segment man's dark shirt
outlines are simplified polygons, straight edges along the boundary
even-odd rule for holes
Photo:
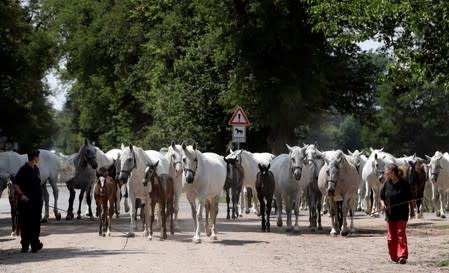
[[[29,200],[27,205],[38,208],[42,206],[42,194],[40,184],[41,184],[40,173],[39,168],[35,166],[33,169],[27,162],[19,170],[16,175],[14,181],[15,184],[19,185],[21,190],[23,194],[27,196]],[[19,201],[19,206],[23,202]]]

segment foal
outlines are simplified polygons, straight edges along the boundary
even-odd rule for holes
[[[275,186],[275,183],[273,173],[269,170],[270,164],[267,166],[259,164],[258,163],[259,171],[257,175],[256,181],[256,185],[257,194],[260,205],[260,211],[262,218],[261,222],[262,226],[262,231],[270,232],[270,215],[272,207],[272,203]],[[266,213],[266,221],[265,218],[265,211]],[[265,199],[266,201],[266,208],[265,205]]]
[[[227,211],[227,219],[230,220],[230,210],[231,212],[230,203],[230,194],[232,197],[232,219],[236,219],[239,215],[238,204],[243,185],[244,173],[243,168],[239,162],[238,158],[228,158],[224,157],[224,159],[227,164],[227,173],[226,180],[224,185],[224,189],[226,193]]]
[[[173,220],[174,212],[174,182],[172,177],[167,174],[158,175],[156,171],[159,162],[158,160],[155,164],[146,166],[143,184],[146,188],[148,184],[149,194],[146,195],[146,206],[147,211],[145,219],[146,226],[150,228],[148,239],[152,239],[155,206],[158,202],[160,210],[160,216],[162,220],[161,240],[167,239],[166,228],[166,219],[168,215],[170,218],[170,234],[174,235],[174,224]]]
[[[96,182],[94,190],[94,196],[97,208],[97,217],[99,217],[99,236],[111,235],[111,221],[115,210],[116,200],[116,196],[117,188],[116,183],[112,177],[108,175],[108,172],[106,168],[103,167],[98,170]]]

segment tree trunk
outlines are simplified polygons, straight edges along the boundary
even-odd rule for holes
[[[278,155],[282,153],[287,153],[288,150],[285,144],[289,144],[291,146],[297,145],[294,136],[294,129],[289,127],[288,122],[281,122],[275,124],[270,128],[272,128],[268,137],[267,136],[267,141],[270,147],[271,147],[271,151],[274,155]]]

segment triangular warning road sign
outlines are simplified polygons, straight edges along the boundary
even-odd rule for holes
[[[236,110],[234,112],[231,118],[228,123],[228,125],[248,125],[250,124],[249,120],[246,115],[246,114],[243,109],[239,106],[238,106]]]

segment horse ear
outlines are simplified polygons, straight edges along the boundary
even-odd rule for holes
[[[292,151],[292,147],[287,144],[286,145],[286,146],[288,149],[290,153]]]
[[[258,163],[258,167],[260,171],[262,171],[262,167],[260,163]]]
[[[159,159],[154,165],[154,167],[157,167],[159,163]]]
[[[174,149],[175,147],[175,143],[172,139],[171,144],[171,145]]]
[[[122,151],[125,147],[123,143],[121,143],[121,149]]]
[[[271,165],[270,162],[267,167],[267,169],[270,169]]]
[[[198,143],[194,142],[192,148],[193,146],[193,150],[196,150],[197,146],[197,144]]]
[[[85,145],[89,144],[88,143],[88,140],[86,138],[85,140]]]
[[[431,157],[427,155],[425,155],[428,161],[429,160],[430,162],[431,158]]]
[[[348,148],[347,152],[348,150],[348,154],[352,156],[353,154]]]
[[[184,140],[181,145],[184,151],[185,150],[186,150],[187,145],[186,144]]]
[[[129,147],[130,151],[133,151],[133,147],[132,144],[129,144]]]

